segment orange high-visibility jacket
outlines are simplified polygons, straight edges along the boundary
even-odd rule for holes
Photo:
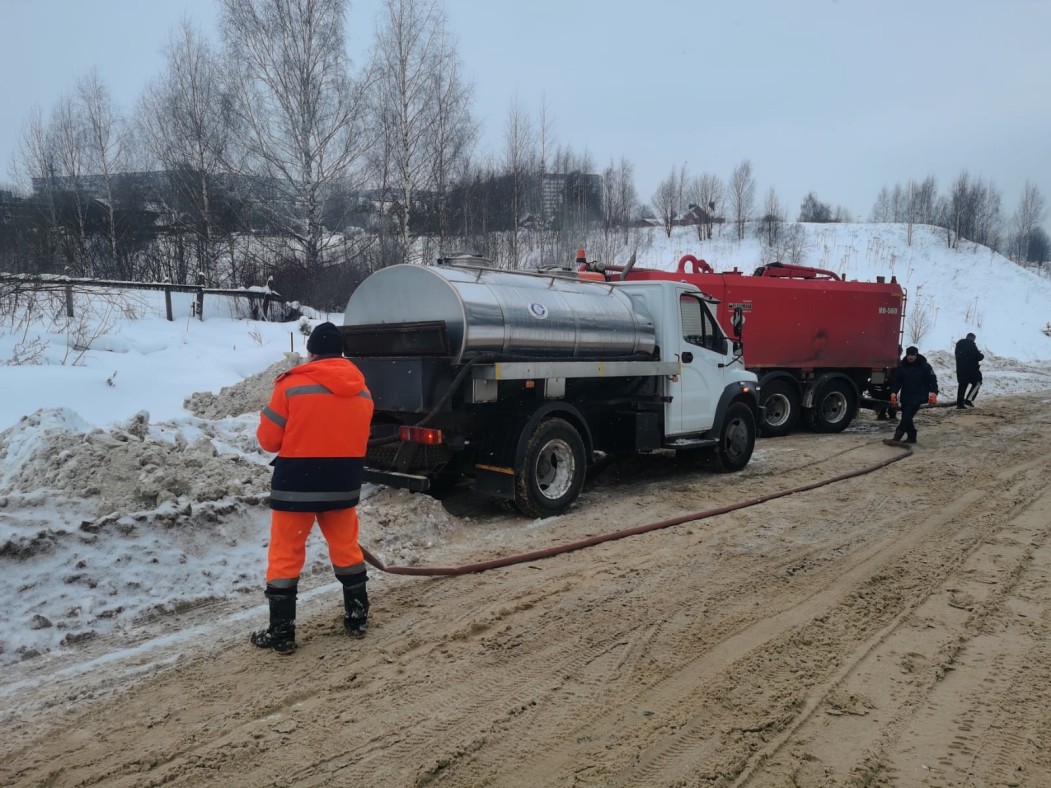
[[[257,436],[260,446],[266,451],[277,452],[271,486],[271,509],[287,511],[324,511],[354,507],[359,501],[361,478],[374,405],[360,370],[349,360],[341,357],[324,357],[296,367],[278,376],[269,404],[261,413]]]

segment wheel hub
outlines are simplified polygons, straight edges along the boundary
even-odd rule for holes
[[[562,440],[554,440],[544,446],[537,458],[535,477],[538,489],[545,497],[553,500],[557,499],[566,493],[572,485],[575,473],[575,463],[572,450],[568,443]]]

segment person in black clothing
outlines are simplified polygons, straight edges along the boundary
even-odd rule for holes
[[[975,341],[976,337],[975,333],[968,333],[965,338],[958,341],[955,346],[956,372],[958,383],[956,408],[974,407],[974,400],[981,386],[983,378],[980,369],[980,362],[984,359],[984,355],[979,350]]]
[[[897,444],[905,438],[905,442],[912,444],[917,443],[917,430],[913,420],[915,415],[923,404],[936,404],[938,391],[937,378],[930,365],[915,346],[909,346],[893,377],[891,387],[893,403],[899,399],[901,421],[892,438],[885,441],[890,444]]]
[[[898,408],[895,402],[888,406],[877,409],[877,420],[884,420],[897,421]],[[887,381],[888,389],[892,385],[895,369],[890,369],[888,372]],[[903,352],[902,346],[898,344],[897,349],[900,363]]]

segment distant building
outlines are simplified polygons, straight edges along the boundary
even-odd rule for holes
[[[601,205],[602,177],[597,174],[574,172],[570,173],[543,173],[541,185],[541,198],[544,214],[551,216],[581,202],[594,205],[596,209]]]
[[[716,216],[701,206],[691,203],[688,208],[687,212],[678,217],[673,220],[673,225],[678,226],[711,225],[722,224],[726,221],[723,217]]]

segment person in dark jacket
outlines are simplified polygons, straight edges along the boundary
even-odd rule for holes
[[[914,416],[923,404],[936,404],[938,391],[937,378],[931,366],[915,346],[909,346],[895,372],[891,384],[892,404],[896,402],[900,405],[901,421],[892,438],[885,441],[890,444],[897,444],[905,437],[905,442],[912,444],[917,443],[917,430],[914,423]]]
[[[975,342],[976,338],[975,333],[968,333],[965,338],[958,341],[955,346],[956,372],[958,387],[956,408],[961,409],[968,407],[974,407],[974,400],[981,386],[983,378],[980,369],[980,362],[984,359],[984,355],[979,350]]]
[[[335,325],[326,321],[313,330],[307,342],[308,362],[278,375],[268,406],[262,410],[256,436],[263,451],[277,452],[271,484],[270,504],[272,512],[265,595],[269,602],[270,626],[251,635],[253,645],[287,655],[295,650],[295,618],[298,580],[305,562],[307,538],[316,520],[327,543],[333,570],[343,587],[345,631],[352,637],[365,636],[369,604],[365,586],[367,575],[364,556],[359,544],[358,501],[373,408],[371,396],[361,372],[343,353],[343,337]]]

